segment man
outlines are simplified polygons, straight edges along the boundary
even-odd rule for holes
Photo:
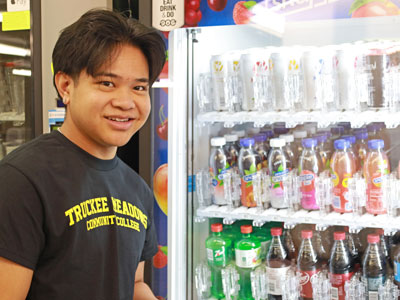
[[[66,119],[60,130],[42,136],[22,146],[2,160],[0,168],[0,300],[30,299],[57,300],[63,299],[108,300],[156,299],[149,288],[143,281],[143,263],[157,252],[157,243],[153,220],[153,194],[142,179],[116,156],[117,147],[125,144],[144,124],[150,113],[149,88],[161,72],[165,59],[165,46],[159,34],[135,21],[106,10],[91,10],[83,15],[78,21],[63,30],[53,50],[54,83],[58,94],[66,105]]]

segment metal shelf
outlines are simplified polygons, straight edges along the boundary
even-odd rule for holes
[[[285,122],[287,128],[292,128],[299,124],[302,124],[306,122],[317,122],[320,129],[336,123],[345,121],[350,122],[353,128],[358,128],[372,122],[385,122],[387,128],[394,128],[400,125],[400,112],[390,112],[386,110],[381,110],[379,111],[370,111],[356,112],[348,111],[344,112],[340,111],[322,112],[315,111],[313,112],[265,112],[237,112],[233,113],[227,112],[210,112],[199,114],[197,117],[198,122],[204,125],[214,123],[223,122],[225,127],[229,128],[242,123],[253,122],[255,127],[259,127],[276,122]]]
[[[377,228],[383,228],[387,231],[397,231],[400,227],[400,216],[396,217],[392,217],[387,215],[377,215],[365,214],[360,216],[356,216],[351,213],[343,214],[332,212],[325,215],[322,215],[320,211],[311,211],[301,210],[293,212],[287,209],[275,209],[273,208],[265,209],[241,207],[230,209],[226,206],[211,205],[210,206],[197,209],[197,217],[208,218],[223,218],[225,222],[233,221],[243,219],[252,220],[260,223],[274,221],[296,224],[304,223],[311,224],[315,224],[320,227],[337,225],[342,226],[348,226],[351,228],[359,228],[359,229],[368,227]]]

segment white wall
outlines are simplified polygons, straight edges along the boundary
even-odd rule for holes
[[[41,0],[41,8],[42,52],[42,83],[43,105],[43,131],[48,133],[48,110],[56,108],[56,93],[52,82],[51,59],[53,48],[61,30],[78,19],[86,11],[93,8],[112,8],[112,0]]]

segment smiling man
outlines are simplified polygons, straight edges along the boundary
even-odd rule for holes
[[[153,194],[141,178],[116,156],[117,147],[125,145],[144,124],[151,112],[149,89],[161,71],[165,60],[165,49],[163,40],[157,32],[144,26],[136,21],[106,10],[91,10],[82,16],[79,20],[62,31],[53,51],[54,83],[58,94],[66,106],[66,119],[60,130],[39,137],[15,150],[0,162],[0,299],[5,300],[63,300],[80,299],[109,300],[156,299],[149,288],[143,281],[143,263],[157,252],[157,243],[153,220]]]

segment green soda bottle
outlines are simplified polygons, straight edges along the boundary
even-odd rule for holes
[[[206,240],[206,244],[207,258],[208,264],[211,270],[211,295],[217,299],[221,299],[225,298],[223,291],[221,272],[221,269],[227,266],[231,260],[232,254],[232,241],[226,236],[222,234],[223,227],[221,223],[215,223],[211,225],[211,230],[212,234]]]
[[[252,231],[252,225],[242,225],[241,228],[242,237],[235,243],[235,260],[239,275],[239,283],[240,287],[239,294],[239,300],[254,300],[251,289],[251,281],[250,274],[255,268],[261,264],[261,244],[259,240],[251,235]]]
[[[232,242],[232,248],[231,246],[232,251],[232,255],[231,256],[233,261],[235,258],[235,250],[234,245],[235,241],[242,237],[241,236],[240,231],[236,229],[237,228],[230,224],[224,224],[223,227],[223,235],[229,238]]]
[[[271,236],[270,231],[268,231],[262,227],[253,227],[253,236],[259,239],[259,240],[261,244],[261,252],[260,256],[262,261],[264,261],[266,258],[271,240]]]

